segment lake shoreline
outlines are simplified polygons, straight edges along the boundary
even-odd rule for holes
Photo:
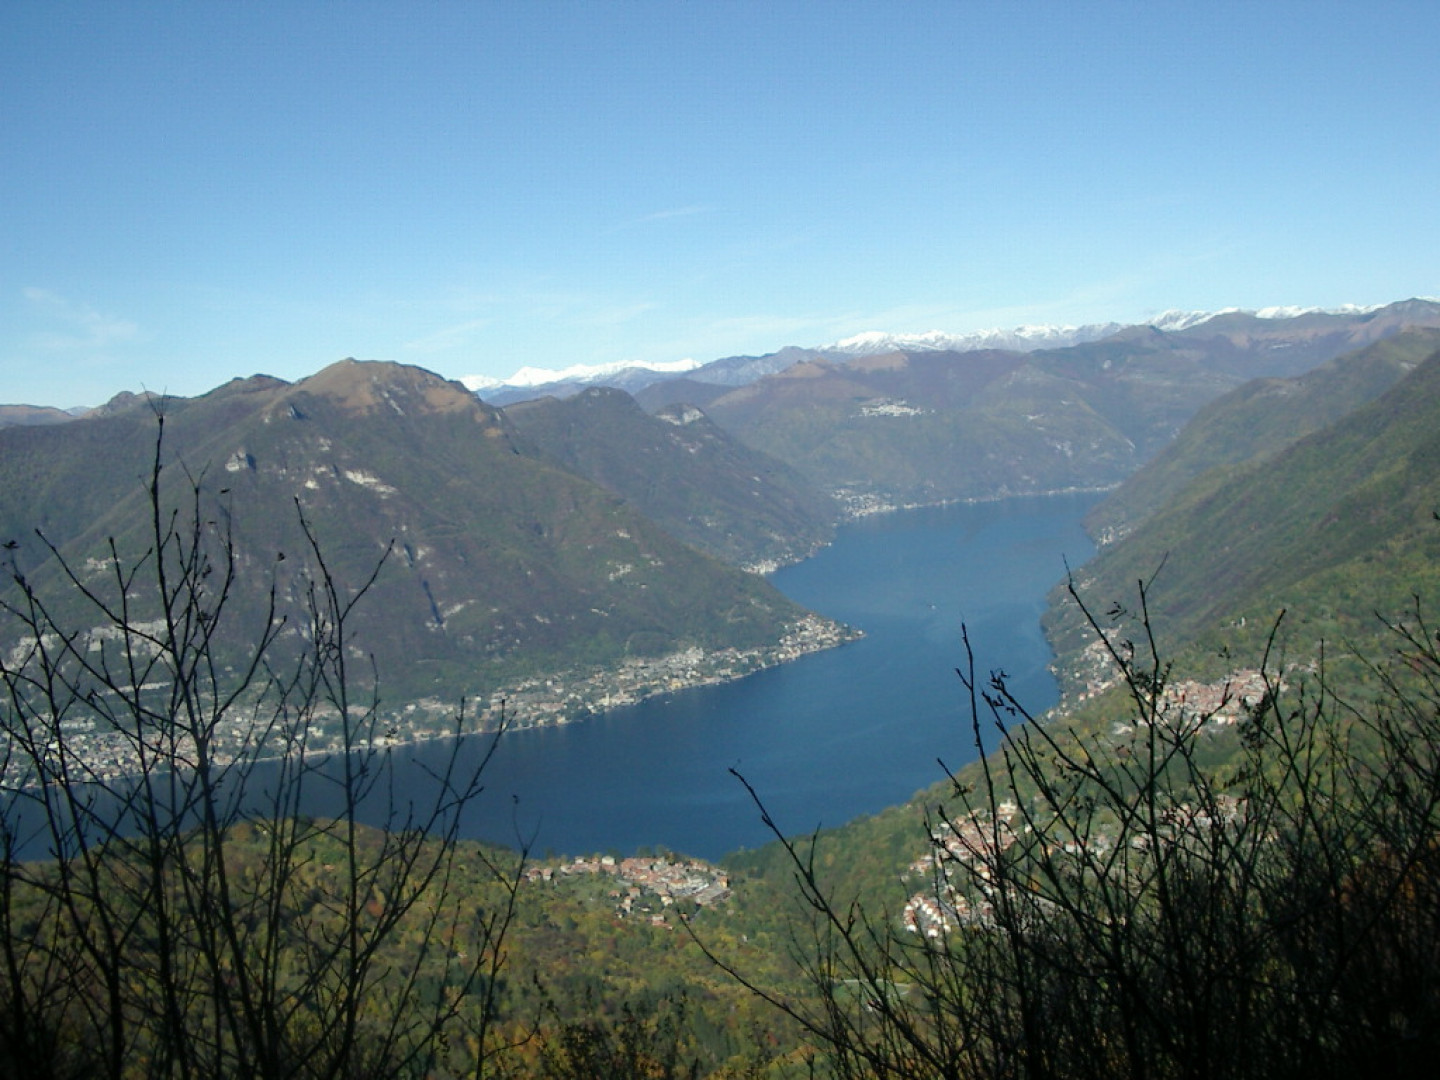
[[[936,757],[958,768],[975,752],[954,667],[961,662],[960,630],[968,629],[979,670],[1004,667],[1020,697],[1039,713],[1058,693],[1040,620],[1046,595],[1067,561],[1079,565],[1094,549],[1079,522],[1097,497],[1067,493],[871,516],[844,527],[831,547],[777,574],[776,587],[814,615],[814,631],[746,671],[704,672],[705,651],[685,649],[632,673],[645,688],[628,703],[595,680],[589,710],[552,708],[521,718],[506,698],[507,729],[497,745],[480,728],[487,702],[473,712],[467,702],[463,733],[456,730],[461,701],[388,704],[382,700],[377,715],[353,715],[367,735],[358,749],[391,755],[415,798],[453,755],[462,770],[496,749],[485,775],[486,798],[466,813],[465,836],[507,845],[522,839],[537,851],[628,854],[648,846],[713,860],[772,839],[731,769],[743,772],[787,834],[831,827],[900,803],[936,779]],[[338,712],[314,717],[308,757],[337,756]],[[564,698],[574,686],[553,677],[530,688],[537,697]],[[331,814],[320,785],[305,806],[306,813]]]
[[[960,630],[968,627],[978,670],[1004,667],[1021,699],[1041,712],[1055,702],[1058,687],[1048,665],[1054,657],[1039,625],[1047,594],[1066,566],[1088,558],[1094,546],[1078,523],[1101,494],[1063,492],[870,516],[845,526],[834,543],[809,560],[779,570],[774,584],[793,601],[866,633],[845,648],[820,651],[731,682],[669,692],[572,723],[518,730],[500,741],[490,787],[497,801],[476,813],[472,836],[513,843],[518,818],[522,835],[537,837],[536,851],[623,854],[645,848],[671,850],[713,861],[772,839],[732,768],[755,785],[772,817],[789,835],[837,825],[901,803],[939,778],[936,757],[957,768],[975,754],[955,667],[962,662]]]

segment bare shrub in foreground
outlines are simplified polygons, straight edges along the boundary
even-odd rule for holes
[[[389,1077],[432,1073],[452,1045],[465,1045],[467,1068],[479,1074],[489,1058],[497,979],[524,854],[508,866],[456,852],[461,811],[477,796],[484,764],[465,766],[458,737],[445,764],[421,785],[400,778],[384,741],[376,689],[358,693],[346,623],[385,562],[353,591],[335,581],[304,515],[299,518],[308,550],[291,555],[304,598],[298,610],[284,610],[273,572],[263,615],[248,627],[234,625],[244,580],[226,501],[189,474],[172,499],[161,419],[148,481],[148,549],[136,556],[111,542],[99,580],[40,537],[61,570],[61,586],[42,595],[11,558],[8,587],[0,600],[0,680],[0,1073],[31,1077]],[[316,798],[328,807],[325,818],[307,813]],[[323,732],[329,754],[312,752]]]
[[[820,1048],[815,1067],[841,1077],[1049,1078],[1430,1075],[1440,1040],[1440,644],[1417,604],[1410,622],[1393,627],[1396,656],[1371,670],[1379,690],[1361,704],[1345,700],[1328,681],[1323,666],[1299,689],[1283,686],[1267,655],[1263,686],[1229,736],[1217,731],[1215,710],[1193,711],[1170,692],[1170,672],[1156,649],[1142,585],[1135,641],[1120,640],[1085,611],[1124,683],[1129,716],[1112,730],[1088,735],[1035,721],[997,674],[982,684],[970,665],[959,673],[968,692],[977,751],[988,728],[1000,735],[1000,748],[953,782],[953,800],[929,821],[931,882],[918,900],[926,917],[909,921],[832,898],[817,873],[815,845],[783,838],[808,919],[794,937],[809,993],[790,997],[733,973],[809,1030]],[[1217,738],[1240,741],[1228,761],[1213,752]]]

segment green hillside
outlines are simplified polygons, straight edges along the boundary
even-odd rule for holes
[[[1216,467],[1256,461],[1343,417],[1347,413],[1379,396],[1440,346],[1440,330],[1417,327],[1326,363],[1298,377],[1256,379],[1204,406],[1169,445],[1089,514],[1086,526],[1103,540],[1124,535],[1206,471]]]
[[[1116,601],[1132,605],[1137,581],[1150,579],[1149,610],[1172,648],[1197,645],[1255,655],[1277,613],[1287,608],[1287,639],[1297,653],[1311,656],[1322,638],[1338,648],[1341,642],[1372,640],[1380,626],[1376,613],[1392,619],[1408,610],[1412,594],[1440,596],[1440,414],[1440,353],[1433,352],[1386,392],[1334,423],[1256,461],[1217,466],[1199,476],[1123,540],[1106,549],[1076,576],[1082,592],[1097,609]],[[1084,641],[1074,610],[1062,610],[1053,617],[1052,628],[1063,668]],[[1253,415],[1256,395],[1246,392],[1205,418],[1212,431]],[[1359,357],[1355,364],[1361,373],[1392,363],[1396,354],[1384,350]],[[1354,387],[1336,371],[1325,377]],[[1396,348],[1404,355],[1422,338]]]

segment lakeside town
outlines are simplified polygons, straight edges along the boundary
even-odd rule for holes
[[[663,856],[640,856],[621,858],[609,855],[576,858],[556,864],[532,865],[525,870],[525,881],[532,885],[556,885],[567,880],[582,880],[587,877],[604,880],[606,901],[612,904],[616,917],[646,918],[653,925],[670,926],[668,915],[687,904],[697,907],[712,907],[731,896],[728,874],[716,866],[694,859],[674,859]]]
[[[691,646],[663,656],[629,658],[617,668],[559,672],[495,691],[463,722],[464,735],[562,725],[669,693],[726,682],[861,638],[862,631],[810,613],[790,625],[778,641],[760,647],[707,650]],[[456,703],[427,699],[373,714],[365,707],[353,712],[348,737],[337,710],[324,703],[267,727],[250,710],[238,708],[208,732],[206,754],[217,767],[294,752],[309,755],[375,750],[456,735]],[[50,779],[72,782],[108,782],[139,773],[142,748],[136,733],[101,727],[87,709],[87,715],[58,718],[34,717],[26,728],[31,745],[17,745],[22,728],[0,733],[0,761],[5,762],[4,783],[24,785],[34,779],[23,774],[35,757],[44,760]],[[194,766],[199,759],[194,737],[186,732],[146,733],[147,752],[163,739],[166,759],[183,766]],[[159,683],[144,690],[165,691]]]
[[[618,668],[564,673],[525,681],[512,688],[492,694],[479,718],[480,730],[497,730],[503,713],[507,728],[520,729],[566,723],[672,692],[730,681],[862,638],[863,632],[814,614],[806,614],[787,628],[778,642],[758,647],[706,650],[693,646],[659,657],[628,658]],[[421,704],[405,710],[421,712]]]
[[[964,925],[986,922],[992,914],[988,867],[1032,827],[1016,825],[1020,807],[1008,798],[998,805],[993,817],[980,808],[953,819],[940,812],[931,830],[929,850],[910,865],[906,876],[926,881],[926,887],[912,894],[902,910],[901,923],[908,932],[936,939]],[[1272,681],[1259,669],[1241,668],[1216,681],[1180,680],[1165,687],[1158,700],[1156,722],[1175,730],[1190,729],[1211,738],[1237,725],[1271,693],[1286,686],[1282,681]],[[1165,819],[1175,825],[1211,827],[1207,812],[1182,801],[1165,809]],[[1137,724],[1115,723],[1101,741],[1123,753],[1137,734]],[[1241,799],[1227,793],[1217,796],[1213,810],[1231,823],[1244,811]],[[1111,830],[1101,827],[1090,838],[1091,854],[1102,852],[1115,843]],[[1072,840],[1064,845],[1065,856],[1080,856],[1080,846]],[[1082,700],[1098,691],[1094,681],[1076,695]],[[963,884],[957,886],[954,880],[959,863],[974,867],[960,875]]]

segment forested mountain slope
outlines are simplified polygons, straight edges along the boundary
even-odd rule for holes
[[[1340,643],[1373,638],[1383,617],[1396,618],[1410,608],[1412,595],[1440,596],[1440,352],[1432,352],[1384,394],[1280,450],[1241,463],[1218,465],[1201,474],[1121,541],[1111,545],[1076,575],[1077,584],[1095,610],[1116,602],[1133,606],[1137,581],[1149,581],[1149,612],[1172,648],[1206,642],[1213,650],[1227,645],[1239,655],[1256,652],[1272,622],[1283,608],[1292,650],[1309,656],[1323,639],[1340,648]],[[1271,384],[1237,396],[1203,421],[1211,430],[1246,425]],[[1063,666],[1084,641],[1074,608],[1064,608],[1051,622]],[[1354,361],[1358,376],[1395,361],[1400,351],[1365,354]],[[1344,397],[1357,385],[1338,371],[1327,375]],[[1306,407],[1323,413],[1317,400]],[[1295,393],[1313,393],[1313,384]]]
[[[1177,438],[1089,514],[1086,525],[1103,543],[1125,534],[1210,468],[1260,460],[1298,439],[1342,418],[1345,414],[1381,395],[1440,346],[1440,329],[1414,327],[1356,352],[1339,357],[1293,379],[1271,378],[1253,380],[1203,407]]]
[[[575,665],[610,665],[693,646],[703,649],[773,645],[803,613],[760,578],[723,565],[675,539],[617,496],[521,451],[510,422],[458,385],[416,368],[345,361],[293,385],[265,377],[234,381],[202,397],[133,406],[65,425],[0,430],[0,535],[13,543],[17,568],[37,585],[58,584],[61,572],[33,530],[57,545],[86,583],[105,589],[108,537],[131,559],[140,555],[158,410],[164,414],[165,498],[188,521],[187,476],[199,484],[202,527],[218,536],[231,529],[240,579],[233,602],[252,620],[263,619],[268,584],[273,578],[284,610],[301,604],[315,566],[298,524],[303,512],[336,579],[354,588],[364,581],[393,541],[393,550],[353,628],[355,645],[378,656],[388,691],[403,697],[485,695],[505,683]]]
[[[522,437],[522,445],[533,446],[539,455],[618,494],[673,535],[718,558],[741,565],[787,563],[803,558],[831,537],[837,508],[789,467],[742,444],[712,423],[699,408],[681,405],[662,409],[652,418],[623,390],[595,387],[563,400],[550,398],[510,405],[504,412]]]

